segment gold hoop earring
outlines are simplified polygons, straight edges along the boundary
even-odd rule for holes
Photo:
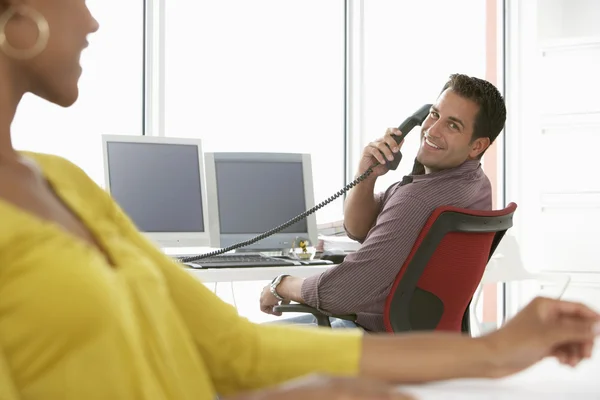
[[[11,5],[0,17],[0,49],[9,57],[19,60],[25,60],[30,59],[40,54],[46,48],[49,38],[50,29],[47,21],[42,14],[32,8],[28,7],[18,14],[32,19],[37,26],[38,32],[38,37],[34,46],[29,49],[18,49],[12,46],[8,41],[6,35],[6,27],[10,19],[18,13]]]

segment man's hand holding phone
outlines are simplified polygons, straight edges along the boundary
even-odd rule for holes
[[[364,149],[359,165],[359,174],[363,173],[370,167],[377,164],[369,178],[374,179],[387,173],[389,169],[385,165],[387,161],[392,161],[399,152],[404,142],[404,139],[398,144],[394,136],[401,136],[401,131],[397,128],[388,128],[384,136],[368,144]]]

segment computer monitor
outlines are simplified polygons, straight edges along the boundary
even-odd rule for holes
[[[284,223],[314,206],[314,198],[311,159],[309,154],[233,152],[207,152],[205,156],[211,241],[215,247],[225,248],[240,242],[245,241]],[[279,251],[291,248],[298,237],[308,239],[312,245],[316,245],[317,237],[316,216],[312,215],[271,236],[239,250],[242,251]]]
[[[106,189],[129,216],[140,230],[161,247],[210,247],[210,240],[208,229],[207,193],[204,177],[204,166],[201,140],[150,136],[102,135]]]

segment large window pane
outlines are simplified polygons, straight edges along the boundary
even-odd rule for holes
[[[484,78],[486,57],[486,2],[479,0],[448,1],[444,0],[399,1],[395,0],[364,1],[365,56],[364,69],[364,144],[383,135],[387,127],[399,126],[404,119],[426,103],[433,102],[450,74],[457,72]],[[396,171],[387,174],[378,181],[377,189],[383,190],[410,172],[419,146],[419,128],[415,129],[406,139],[403,148],[403,160]]]
[[[290,1],[270,0],[244,0],[198,1],[168,0],[166,4],[166,74],[165,127],[167,136],[203,138],[205,151],[311,152],[316,202],[324,200],[343,185],[344,163],[344,2],[315,0]],[[342,218],[342,199],[317,212],[318,223]]]
[[[117,10],[114,3],[100,0],[87,0],[90,9],[100,24],[100,30],[89,37],[90,46],[84,52],[81,60],[83,71],[79,86],[80,98],[74,106],[63,109],[31,95],[25,96],[13,125],[14,145],[20,149],[57,154],[67,158],[81,167],[99,183],[103,184],[104,178],[100,135],[104,133],[116,133],[141,135],[143,123],[143,6],[144,0],[120,2]]]

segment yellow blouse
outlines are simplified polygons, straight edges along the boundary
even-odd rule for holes
[[[199,281],[159,250],[140,233],[109,196],[75,165],[59,157],[32,153],[22,153],[38,164],[59,197],[80,217],[115,264],[112,268],[99,251],[51,222],[45,221],[0,199],[0,400],[31,399],[53,400],[134,399],[213,399],[216,394],[227,395],[268,386],[312,372],[351,375],[357,374],[361,346],[360,333],[313,328],[297,328],[254,324],[238,316],[235,309],[218,298]]]

